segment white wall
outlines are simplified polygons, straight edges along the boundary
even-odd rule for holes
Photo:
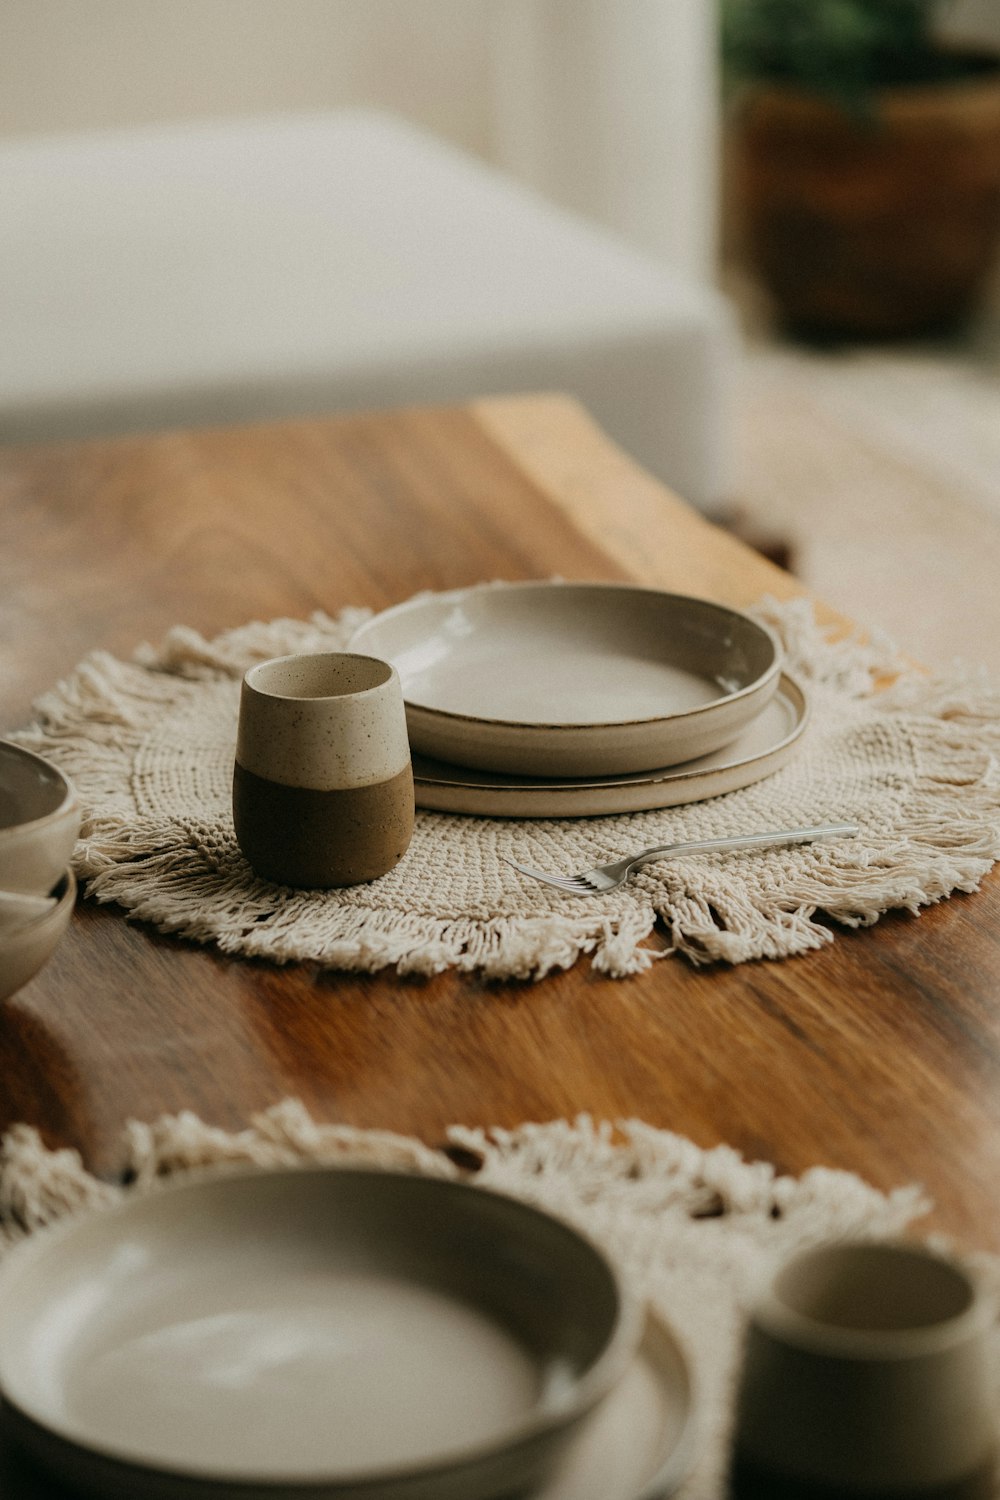
[[[480,152],[488,149],[487,49],[485,16],[490,0],[3,0],[0,24],[0,133],[24,134],[176,119],[360,104],[385,105]]]
[[[716,13],[713,0],[503,0],[491,10],[496,107],[495,152],[500,161],[555,200],[622,231],[652,253],[699,276],[711,277],[716,255],[718,182],[718,94]]]
[[[556,200],[603,222],[685,274],[708,281],[715,277],[716,164],[713,0],[3,0],[0,9],[0,136],[117,126],[154,121],[355,105],[383,106],[519,175]]]

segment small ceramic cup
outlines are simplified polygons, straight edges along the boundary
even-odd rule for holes
[[[414,789],[401,685],[396,669],[382,659],[350,653],[299,654],[265,661],[246,671],[242,686],[233,788],[233,815],[238,842],[252,868],[267,879],[290,886],[327,888],[367,882],[394,868],[409,846],[414,820]]]
[[[749,1325],[737,1407],[730,1493],[735,1496],[965,1496],[985,1494],[996,1455],[997,1427],[987,1350],[992,1308],[959,1263],[916,1244],[850,1241],[833,1244],[800,1254],[779,1271],[755,1307]]]

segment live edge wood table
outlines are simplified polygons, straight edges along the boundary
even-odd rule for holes
[[[123,1122],[189,1107],[213,1124],[238,1129],[255,1110],[298,1095],[317,1118],[410,1133],[436,1144],[448,1124],[503,1125],[561,1117],[640,1118],[709,1146],[722,1141],[793,1174],[817,1163],[854,1170],[881,1188],[919,1180],[938,1205],[921,1227],[941,1229],[969,1247],[1000,1249],[1000,887],[994,873],[975,895],[954,897],[915,917],[894,914],[807,957],[698,970],[673,957],[630,979],[596,976],[586,962],[538,982],[491,984],[451,971],[429,980],[347,975],[245,961],[162,936],[84,900],[49,966],[0,1009],[0,1129],[18,1120],[38,1125],[48,1143],[76,1146],[94,1171],[117,1173]],[[0,734],[29,722],[32,700],[98,646],[124,656],[181,622],[209,635],[244,622],[363,604],[381,609],[422,589],[445,589],[500,577],[627,580],[711,597],[737,606],[803,592],[793,579],[696,515],[623,457],[569,400],[550,396],[0,452]]]

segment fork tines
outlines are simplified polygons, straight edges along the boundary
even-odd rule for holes
[[[506,856],[501,856],[510,866],[525,875],[538,881],[568,893],[579,895],[592,895],[599,892],[599,888],[591,884],[583,876],[561,876],[535,870],[524,866]]]

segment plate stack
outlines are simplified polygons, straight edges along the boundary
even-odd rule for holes
[[[502,1500],[655,1500],[674,1491],[693,1461],[692,1387],[681,1347],[659,1315],[642,1309],[600,1249],[573,1227],[523,1202],[467,1181],[363,1168],[306,1165],[193,1177],[132,1195],[113,1208],[75,1217],[8,1250],[0,1269],[0,1494],[48,1496],[41,1467],[88,1494],[143,1500]]]
[[[782,670],[780,644],[769,630],[745,614],[704,599],[622,584],[531,582],[489,584],[419,597],[375,616],[353,635],[350,650],[390,660],[401,674],[419,807],[488,816],[553,817],[631,812],[697,801],[748,785],[775,772],[791,757],[807,721],[804,691]]]
[[[0,739],[0,1001],[14,994],[47,962],[68,925],[76,898],[76,882],[70,862],[81,824],[81,807],[75,788],[55,765],[14,743]]]

